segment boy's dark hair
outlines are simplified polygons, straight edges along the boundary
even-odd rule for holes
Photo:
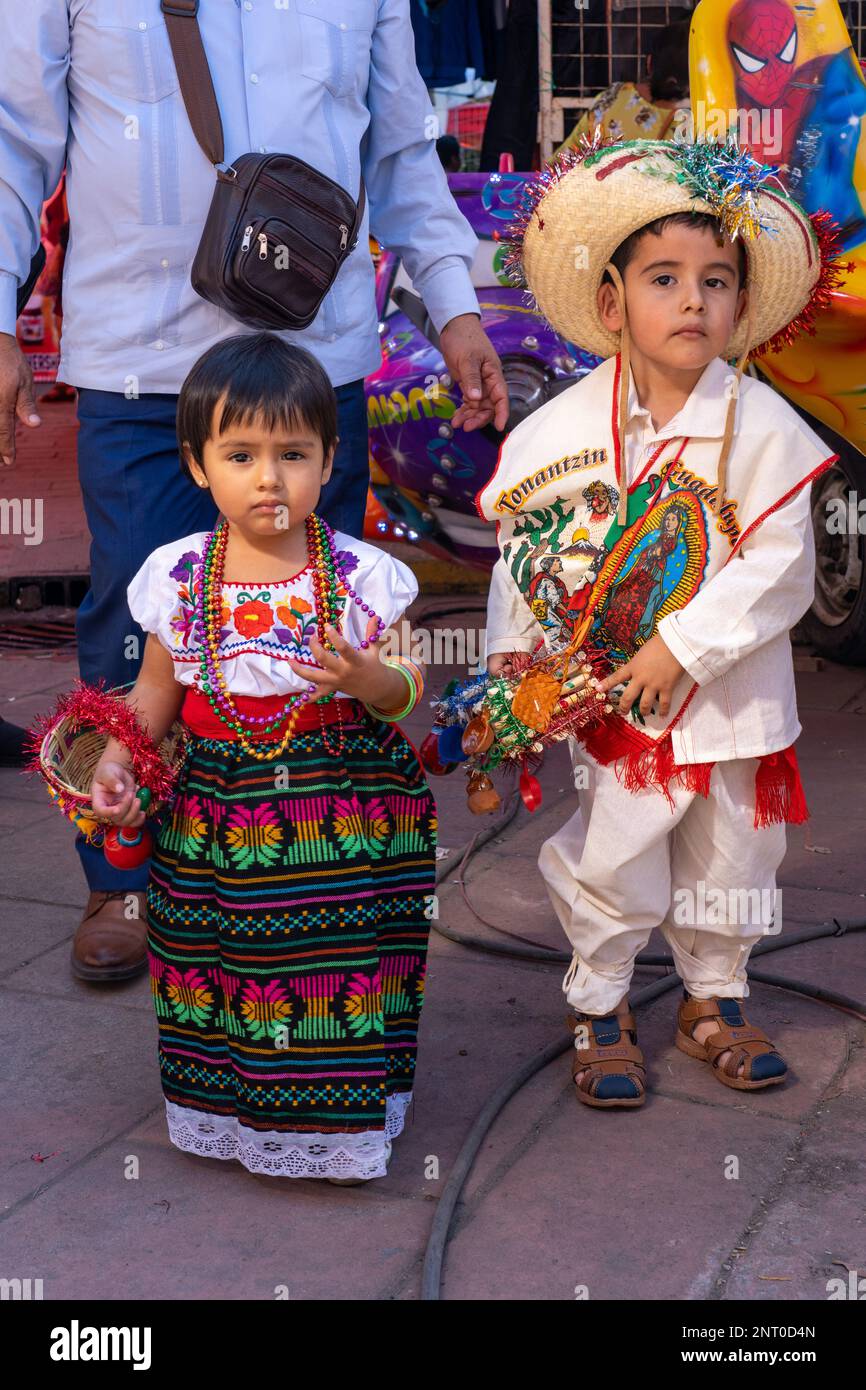
[[[216,431],[222,435],[235,422],[242,424],[260,418],[267,429],[296,429],[303,424],[320,436],[326,456],[337,438],[337,401],[331,382],[318,361],[305,349],[286,343],[271,332],[233,335],[214,345],[197,360],[181,387],[177,411],[177,433],[183,471],[191,475],[182,448],[186,441],[196,462],[202,463],[205,442],[210,438],[217,401],[226,396]]]
[[[714,233],[718,245],[723,245],[725,240],[719,219],[708,213],[683,211],[666,215],[648,223],[631,234],[616,248],[610,259],[623,277],[627,266],[635,256],[641,240],[648,234],[660,236],[668,225],[686,226],[697,229],[707,227]],[[738,290],[743,287],[747,273],[746,253],[742,238],[738,237],[734,243],[737,249],[739,275]],[[612,283],[610,273],[605,270],[601,283]]]
[[[689,95],[689,63],[688,58],[690,18],[672,22],[654,33],[648,44],[648,52],[652,59],[649,81],[651,100],[681,100]]]

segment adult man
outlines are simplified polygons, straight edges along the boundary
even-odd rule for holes
[[[0,458],[14,458],[14,422],[38,425],[30,375],[14,341],[15,295],[37,243],[39,211],[66,164],[70,235],[65,275],[61,378],[79,388],[79,473],[91,537],[91,587],[76,618],[81,675],[115,687],[135,679],[143,643],[126,607],[126,584],[153,548],[211,525],[215,517],[210,497],[181,475],[174,433],[175,400],[181,381],[203,350],[244,326],[194,293],[188,275],[213,190],[214,172],[197,144],[184,109],[160,0],[0,0],[4,72],[0,88]],[[446,364],[465,397],[453,420],[467,428],[506,423],[507,395],[498,360],[482,330],[468,272],[476,240],[451,199],[434,147],[438,126],[414,63],[408,0],[202,0],[197,15],[222,117],[227,161],[248,151],[293,152],[357,195],[364,175],[369,209],[354,250],[308,331],[288,335],[316,353],[338,390],[340,449],[322,511],[334,527],[359,532],[367,486],[367,441],[362,379],[380,360],[368,230],[400,253],[440,335]],[[75,974],[90,980],[123,979],[145,968],[144,869],[123,875],[80,840],[78,846],[91,892],[72,950]],[[195,0],[176,0],[174,9],[195,9]]]

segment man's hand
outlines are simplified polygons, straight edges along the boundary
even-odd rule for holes
[[[440,333],[441,350],[451,377],[459,384],[464,400],[450,421],[454,428],[461,426],[467,431],[481,428],[492,419],[496,429],[505,430],[509,412],[508,392],[499,359],[480,323],[478,315],[470,313],[457,316],[447,323]]]
[[[673,688],[685,670],[670,651],[660,636],[656,634],[637,651],[636,655],[600,683],[600,688],[606,692],[626,680],[626,687],[618,703],[618,712],[626,718],[637,700],[642,714],[646,716],[651,713],[655,704],[657,715],[669,714]]]
[[[20,349],[14,334],[0,334],[0,462],[4,466],[12,466],[15,458],[15,426],[16,418],[30,427],[35,427],[42,423],[37,411],[33,388],[32,369]]]

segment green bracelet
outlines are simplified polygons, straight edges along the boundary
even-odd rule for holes
[[[411,674],[398,662],[385,658],[383,664],[399,670],[410,689],[410,697],[405,707],[397,713],[386,714],[367,702],[363,702],[369,713],[375,718],[385,722],[397,722],[407,716],[414,708],[421,693]]]

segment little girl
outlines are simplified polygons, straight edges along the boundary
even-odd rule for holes
[[[179,715],[192,734],[175,797],[155,844],[147,893],[149,960],[159,1032],[159,1056],[170,1138],[181,1150],[238,1161],[257,1174],[342,1181],[381,1177],[411,1098],[434,878],[435,806],[413,749],[393,721],[408,714],[422,691],[422,674],[411,661],[382,655],[381,640],[418,593],[409,568],[363,541],[332,531],[314,514],[337,446],[336,396],[322,368],[307,352],[262,333],[228,338],[201,356],[182,387],[178,405],[178,436],[184,469],[200,487],[210,489],[221,517],[212,534],[193,534],[153,552],[128,587],[129,610],[148,635],[140,675],[128,698],[143,728],[158,744]],[[127,827],[144,821],[127,748],[111,739],[93,775],[92,794],[95,813]]]

